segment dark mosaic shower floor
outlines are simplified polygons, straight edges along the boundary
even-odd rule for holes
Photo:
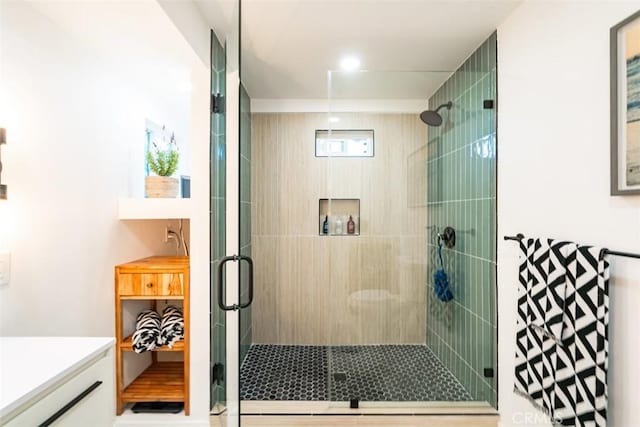
[[[246,400],[324,400],[347,401],[354,398],[364,401],[471,401],[472,397],[449,371],[426,346],[410,345],[337,346],[331,347],[315,346],[259,345],[252,345],[242,365],[241,374],[241,399]],[[332,376],[330,387],[328,379],[329,368]]]

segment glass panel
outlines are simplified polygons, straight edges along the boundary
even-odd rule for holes
[[[225,412],[220,425],[239,426],[239,363],[240,319],[237,311],[224,311],[218,308],[218,288],[222,286],[225,305],[237,305],[240,292],[238,263],[227,262],[223,276],[223,283],[217,283],[218,268],[223,257],[240,253],[240,183],[239,170],[240,158],[239,125],[240,119],[239,22],[240,4],[238,0],[220,3],[220,24],[211,35],[211,107],[210,163],[211,175],[210,181],[211,203],[210,221],[211,233],[210,239],[211,281],[211,403],[213,413]]]
[[[326,198],[359,198],[360,202],[360,236],[350,239],[336,236],[327,240],[330,274],[331,314],[327,317],[329,398],[335,402],[356,401],[358,405],[384,401],[388,405],[450,401],[477,401],[495,404],[495,381],[485,376],[494,372],[495,291],[495,110],[484,108],[484,100],[495,100],[495,56],[491,67],[489,46],[496,43],[494,38],[483,45],[457,72],[330,72],[328,129],[373,129],[376,137],[376,155],[369,159],[328,157]],[[437,236],[448,225],[456,230],[456,246],[443,249],[444,269],[453,299],[446,301],[446,293],[436,294],[434,274],[440,269]],[[436,108],[451,101],[452,107]]]
[[[496,186],[496,37],[494,32],[429,99],[429,106],[432,110],[449,101],[453,102],[450,114],[453,126],[429,127],[428,193],[429,251],[429,277],[439,268],[435,235],[449,225],[456,230],[456,245],[454,250],[442,250],[445,269],[451,273],[450,280],[455,297],[453,305],[440,301],[433,292],[428,293],[427,306],[427,345],[456,377],[475,400],[488,402],[495,407],[497,402],[496,359]]]
[[[328,369],[329,399],[342,407],[347,403],[357,405],[384,404],[394,406],[401,402],[415,406],[420,402],[453,400],[437,383],[436,377],[454,382],[451,374],[445,379],[446,371],[426,346],[427,247],[428,243],[426,181],[427,141],[428,129],[418,116],[427,106],[427,99],[449,76],[451,72],[330,72],[329,112],[326,118],[331,133],[346,129],[372,129],[375,134],[375,158],[339,158],[331,155],[327,163],[327,182],[325,190],[332,206],[340,198],[360,198],[360,235],[352,239],[335,237],[328,242],[328,263],[331,267],[329,285],[332,303],[327,327],[331,332],[328,342]]]
[[[240,254],[251,257],[252,253],[251,240],[252,242],[251,221],[251,144],[251,101],[245,88],[241,84],[240,91],[240,162],[239,166],[240,192]],[[240,311],[240,365],[244,361],[252,341],[252,307],[250,306]],[[242,262],[240,272],[240,301],[244,303],[249,300],[249,264]]]
[[[226,255],[230,256],[240,254],[240,228],[241,224],[240,207],[240,109],[240,0],[234,0],[231,5],[231,12],[230,27],[227,35],[225,47],[226,51],[226,100],[225,104],[226,118],[226,157],[227,161],[226,184],[227,193],[226,202]],[[226,311],[226,330],[227,338],[226,353],[228,362],[226,371],[227,385],[227,426],[240,426],[240,387],[239,383],[240,375],[240,315],[239,310]],[[239,297],[241,293],[240,276],[241,262],[228,262],[226,268],[226,304],[232,306],[240,303]]]
[[[226,405],[226,384],[224,378],[224,372],[226,365],[226,325],[225,312],[218,307],[217,294],[218,285],[217,278],[217,267],[220,259],[226,255],[226,227],[226,167],[225,110],[221,109],[217,112],[212,112],[210,122],[211,131],[210,136],[210,223],[211,299],[211,350],[210,354],[211,368],[211,407],[213,411],[218,412]],[[225,85],[226,76],[225,51],[214,32],[211,31],[211,95],[220,100],[224,100],[226,94]]]

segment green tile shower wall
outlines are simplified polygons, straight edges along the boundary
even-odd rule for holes
[[[225,313],[217,307],[217,261],[225,255],[225,176],[226,172],[225,163],[225,114],[211,114],[210,152],[210,190],[211,194],[210,209],[210,226],[211,234],[210,238],[211,296],[211,364],[221,364],[226,366],[226,359],[225,348],[226,336]],[[225,82],[226,76],[225,53],[224,48],[213,35],[211,50],[211,94],[226,94]],[[214,384],[211,391],[211,407],[216,403],[225,404],[226,400],[225,382]]]
[[[251,256],[251,134],[251,118],[250,99],[244,87],[241,84],[240,91],[240,251],[241,255]],[[252,307],[247,308],[240,311],[240,360],[243,361],[252,342]],[[241,265],[240,280],[240,301],[248,301],[248,265],[244,261]]]
[[[484,368],[492,368],[496,373],[496,318],[495,314],[496,222],[496,109],[483,109],[483,100],[493,100],[497,106],[496,80],[496,33],[490,36],[438,90],[429,100],[429,106],[432,110],[449,101],[454,102],[451,110],[439,110],[445,120],[440,127],[428,127],[428,223],[430,228],[427,306],[427,344],[476,400],[488,402],[495,406],[497,397],[497,378],[484,377]],[[454,297],[452,301],[445,303],[438,300],[433,291],[433,274],[439,268],[436,237],[447,225],[456,229],[456,243],[453,249],[443,249],[444,265]]]

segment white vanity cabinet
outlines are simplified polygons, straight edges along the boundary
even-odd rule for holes
[[[115,340],[111,338],[77,338],[22,337],[18,338],[0,338],[0,425],[10,427],[54,426],[59,427],[109,427],[113,425],[115,412],[114,361],[113,357]],[[31,357],[30,351],[37,351],[37,357]]]

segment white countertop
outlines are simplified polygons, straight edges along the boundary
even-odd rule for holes
[[[0,337],[0,417],[4,417],[78,368],[114,345],[116,339],[103,337]]]

